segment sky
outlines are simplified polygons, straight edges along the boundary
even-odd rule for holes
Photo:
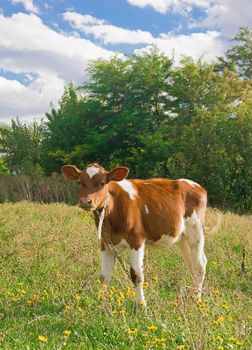
[[[195,59],[201,58],[209,62],[222,55],[232,44],[230,40],[237,32],[240,26],[248,26],[252,29],[252,0],[112,0],[0,0],[0,123],[10,123],[11,119],[18,116],[21,122],[28,123],[45,117],[45,113],[50,111],[51,102],[55,107],[62,94],[66,83],[72,81],[76,84],[80,84],[86,80],[85,70],[90,60],[101,58],[107,59],[116,53],[123,55],[133,53],[140,53],[155,45],[170,57],[174,54],[175,62],[179,62],[181,55],[189,55]]]

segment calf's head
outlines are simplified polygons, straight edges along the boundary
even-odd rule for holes
[[[80,196],[79,203],[80,207],[85,210],[89,210],[93,211],[98,209],[102,207],[108,195],[108,183],[111,181],[120,181],[127,177],[129,170],[125,167],[118,167],[114,169],[110,172],[106,171],[103,167],[96,163],[86,166],[81,172],[76,166],[72,165],[64,165],[61,169],[63,174],[66,179],[74,181],[79,181],[80,185]]]

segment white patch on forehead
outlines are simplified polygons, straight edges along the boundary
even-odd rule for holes
[[[90,178],[91,178],[100,171],[100,168],[93,166],[89,167],[86,169],[86,171]]]
[[[124,180],[117,182],[117,183],[124,191],[128,193],[129,197],[133,200],[135,197],[137,193],[136,189],[134,188],[132,183],[128,180],[124,179]]]
[[[199,184],[191,180],[187,179],[179,179],[179,181],[181,181],[185,182],[194,187],[195,186],[201,186]]]
[[[146,214],[148,215],[149,213],[149,209],[147,205],[145,204],[144,206]]]

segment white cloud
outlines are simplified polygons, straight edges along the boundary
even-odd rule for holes
[[[161,34],[157,37],[153,37],[151,33],[138,30],[129,30],[107,24],[102,20],[96,18],[89,15],[84,15],[74,12],[67,12],[63,14],[65,20],[69,21],[74,28],[78,29],[86,34],[92,34],[96,39],[100,39],[105,44],[119,44],[123,43],[132,44],[147,44],[147,47],[134,51],[139,53],[143,50],[149,49],[149,45],[155,45],[169,56],[171,57],[174,50],[177,61],[179,61],[181,54],[191,56],[196,59],[202,56],[205,60],[209,61],[213,60],[216,56],[223,54],[224,50],[223,46],[221,42],[219,33],[216,31],[208,31],[205,33],[197,33],[176,35],[168,33],[169,34]],[[198,2],[203,0],[197,0]]]
[[[205,33],[193,33],[189,35],[179,34],[181,35],[162,34],[155,40],[155,44],[160,50],[164,52],[170,57],[174,56],[176,63],[179,63],[182,55],[186,56],[190,56],[195,59],[202,58],[206,61],[210,62],[214,60],[218,56],[222,55],[224,53],[225,49],[220,39],[220,34],[215,31],[208,31]],[[144,50],[145,51],[150,49],[150,46],[147,46],[146,48],[135,50],[136,53],[140,53]]]
[[[9,80],[0,76],[0,116],[2,116],[2,121],[6,122],[10,122],[10,120],[18,115],[23,122],[28,122],[37,117],[41,118],[48,109],[51,101],[56,104],[58,98],[62,95],[64,87],[64,81],[53,74],[45,74],[33,80],[27,87],[16,80]]]
[[[19,115],[28,120],[31,115],[38,118],[42,117],[49,108],[50,101],[54,101],[61,96],[65,82],[71,80],[78,84],[82,82],[84,78],[84,72],[89,60],[101,57],[106,58],[110,57],[113,52],[99,47],[88,40],[79,38],[75,36],[66,35],[57,32],[44,25],[40,18],[33,14],[17,13],[8,18],[0,13],[0,69],[18,74],[23,73],[31,74],[38,76],[26,86],[16,80],[12,80],[2,77],[0,83],[0,119],[6,120],[11,117]]]
[[[246,26],[252,27],[252,0],[214,0],[211,7],[210,5],[205,11],[206,15],[202,21],[197,22],[199,27],[214,28],[218,28],[225,37],[230,38],[238,31],[239,27]]]
[[[210,1],[206,0],[127,0],[129,4],[143,8],[149,6],[153,8],[156,11],[162,13],[166,13],[170,10],[176,12],[189,12],[192,8],[193,6],[202,7],[204,8],[209,6]]]
[[[190,12],[194,8],[201,8],[204,13],[203,20],[196,20],[191,18],[191,22],[190,27],[208,28],[209,29],[219,30],[226,38],[230,38],[238,31],[239,27],[246,26],[252,27],[252,0],[174,0],[127,0],[129,4],[143,8],[150,6],[156,11],[164,14],[170,11],[184,13]]]
[[[89,15],[82,15],[78,13],[74,12],[64,12],[63,17],[66,21],[70,22],[72,26],[76,29],[78,29],[86,34],[91,34],[96,39],[100,40],[104,45],[111,44],[151,44],[154,40],[153,36],[149,32],[140,30],[132,30],[126,29],[108,24],[103,20],[101,20]]]
[[[27,11],[32,12],[38,14],[40,12],[38,7],[35,4],[34,6],[33,0],[12,0],[13,5],[14,4],[21,3]]]

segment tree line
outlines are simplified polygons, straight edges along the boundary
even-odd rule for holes
[[[240,212],[250,212],[252,207],[252,33],[249,28],[241,28],[233,40],[235,45],[213,63],[207,63],[200,59],[196,61],[189,57],[183,58],[179,65],[155,48],[140,55],[133,54],[123,58],[116,55],[108,60],[100,59],[91,62],[87,70],[87,80],[79,86],[68,83],[57,107],[53,106],[43,122],[26,125],[17,120],[13,120],[10,127],[4,126],[0,127],[0,174],[24,174],[34,178],[58,172],[63,164],[70,163],[82,167],[95,161],[110,169],[120,164],[130,167],[130,177],[146,178],[150,177],[189,178],[200,183],[208,190],[210,204],[215,206]]]

